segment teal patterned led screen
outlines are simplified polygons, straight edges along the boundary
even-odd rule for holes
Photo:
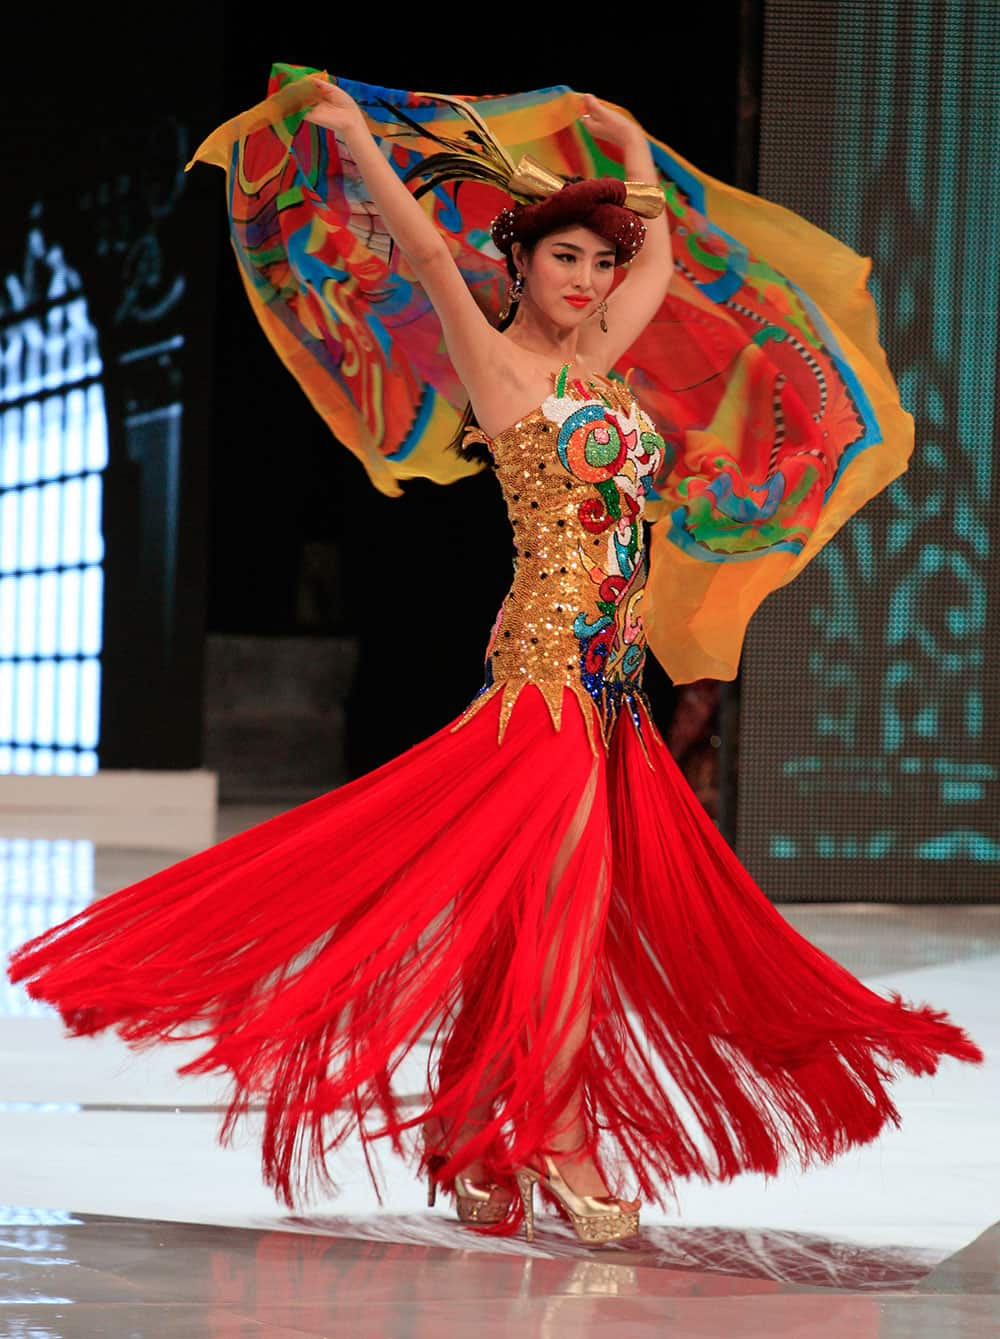
[[[765,601],[751,625],[742,667],[738,842],[741,857],[774,900],[995,901],[1000,893],[1000,628],[997,616],[997,374],[1000,286],[1000,6],[997,0],[766,0],[758,193],[802,214],[872,259],[871,290],[879,308],[882,341],[917,433],[910,470],[849,523],[794,583]]]

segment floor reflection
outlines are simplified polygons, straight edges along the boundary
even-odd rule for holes
[[[8,1209],[0,1211],[0,1267],[3,1279],[0,1333],[34,1339],[129,1335],[219,1339],[252,1334],[377,1336],[434,1339],[450,1334],[568,1336],[648,1332],[645,1327],[689,1318],[693,1325],[672,1333],[715,1335],[899,1336],[992,1336],[998,1231],[994,1228],[970,1247],[970,1264],[916,1274],[916,1261],[789,1234],[674,1229],[644,1232],[634,1249],[598,1253],[567,1242],[565,1253],[473,1249],[373,1240],[357,1235],[358,1223],[310,1220],[308,1231],[264,1231]],[[966,1281],[963,1297],[946,1284],[958,1275]],[[940,1272],[944,1287],[927,1286]]]
[[[707,1272],[781,1284],[839,1288],[853,1291],[912,1288],[929,1274],[940,1262],[940,1252],[912,1248],[868,1247],[802,1233],[760,1229],[644,1226],[639,1239],[603,1249],[600,1260],[588,1260],[595,1278],[608,1269],[616,1287],[621,1287],[624,1266]],[[540,1224],[538,1250],[533,1250],[520,1238],[493,1240],[482,1236],[472,1247],[467,1229],[443,1216],[383,1214],[371,1218],[291,1217],[287,1222],[299,1232],[319,1233],[327,1237],[419,1246],[439,1245],[449,1249],[562,1259],[580,1264],[580,1245],[569,1227],[556,1217],[548,1214]]]

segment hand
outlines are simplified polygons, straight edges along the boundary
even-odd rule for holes
[[[307,77],[317,96],[317,102],[305,112],[305,120],[309,121],[346,136],[352,131],[365,130],[366,126],[361,110],[353,98],[337,85],[328,81],[325,77],[312,75]]]
[[[587,121],[587,129],[595,138],[624,148],[638,140],[645,142],[645,137],[638,123],[604,103],[590,94],[583,94],[584,109],[581,117]]]

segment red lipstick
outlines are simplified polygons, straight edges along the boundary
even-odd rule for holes
[[[591,299],[583,296],[566,296],[565,300],[575,307],[581,308],[590,305]]]

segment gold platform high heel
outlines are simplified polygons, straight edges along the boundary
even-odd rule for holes
[[[502,1188],[494,1185],[479,1185],[456,1173],[454,1180],[456,1211],[460,1222],[485,1225],[494,1224],[503,1220],[509,1208],[509,1200],[495,1199],[493,1192]],[[434,1207],[436,1201],[437,1175],[447,1159],[440,1155],[432,1155],[427,1162],[428,1189],[427,1198],[428,1207]]]
[[[446,1160],[442,1155],[432,1155],[427,1160],[426,1169],[428,1186],[427,1191],[427,1201],[428,1207],[434,1207],[436,1202],[437,1182],[437,1175]]]
[[[602,1245],[637,1235],[639,1230],[639,1209],[626,1209],[615,1196],[578,1195],[566,1183],[552,1159],[546,1155],[543,1159],[546,1170],[544,1174],[534,1168],[524,1168],[516,1174],[524,1211],[525,1234],[529,1242],[534,1242],[534,1185],[538,1181],[559,1200],[580,1240],[589,1245]]]

